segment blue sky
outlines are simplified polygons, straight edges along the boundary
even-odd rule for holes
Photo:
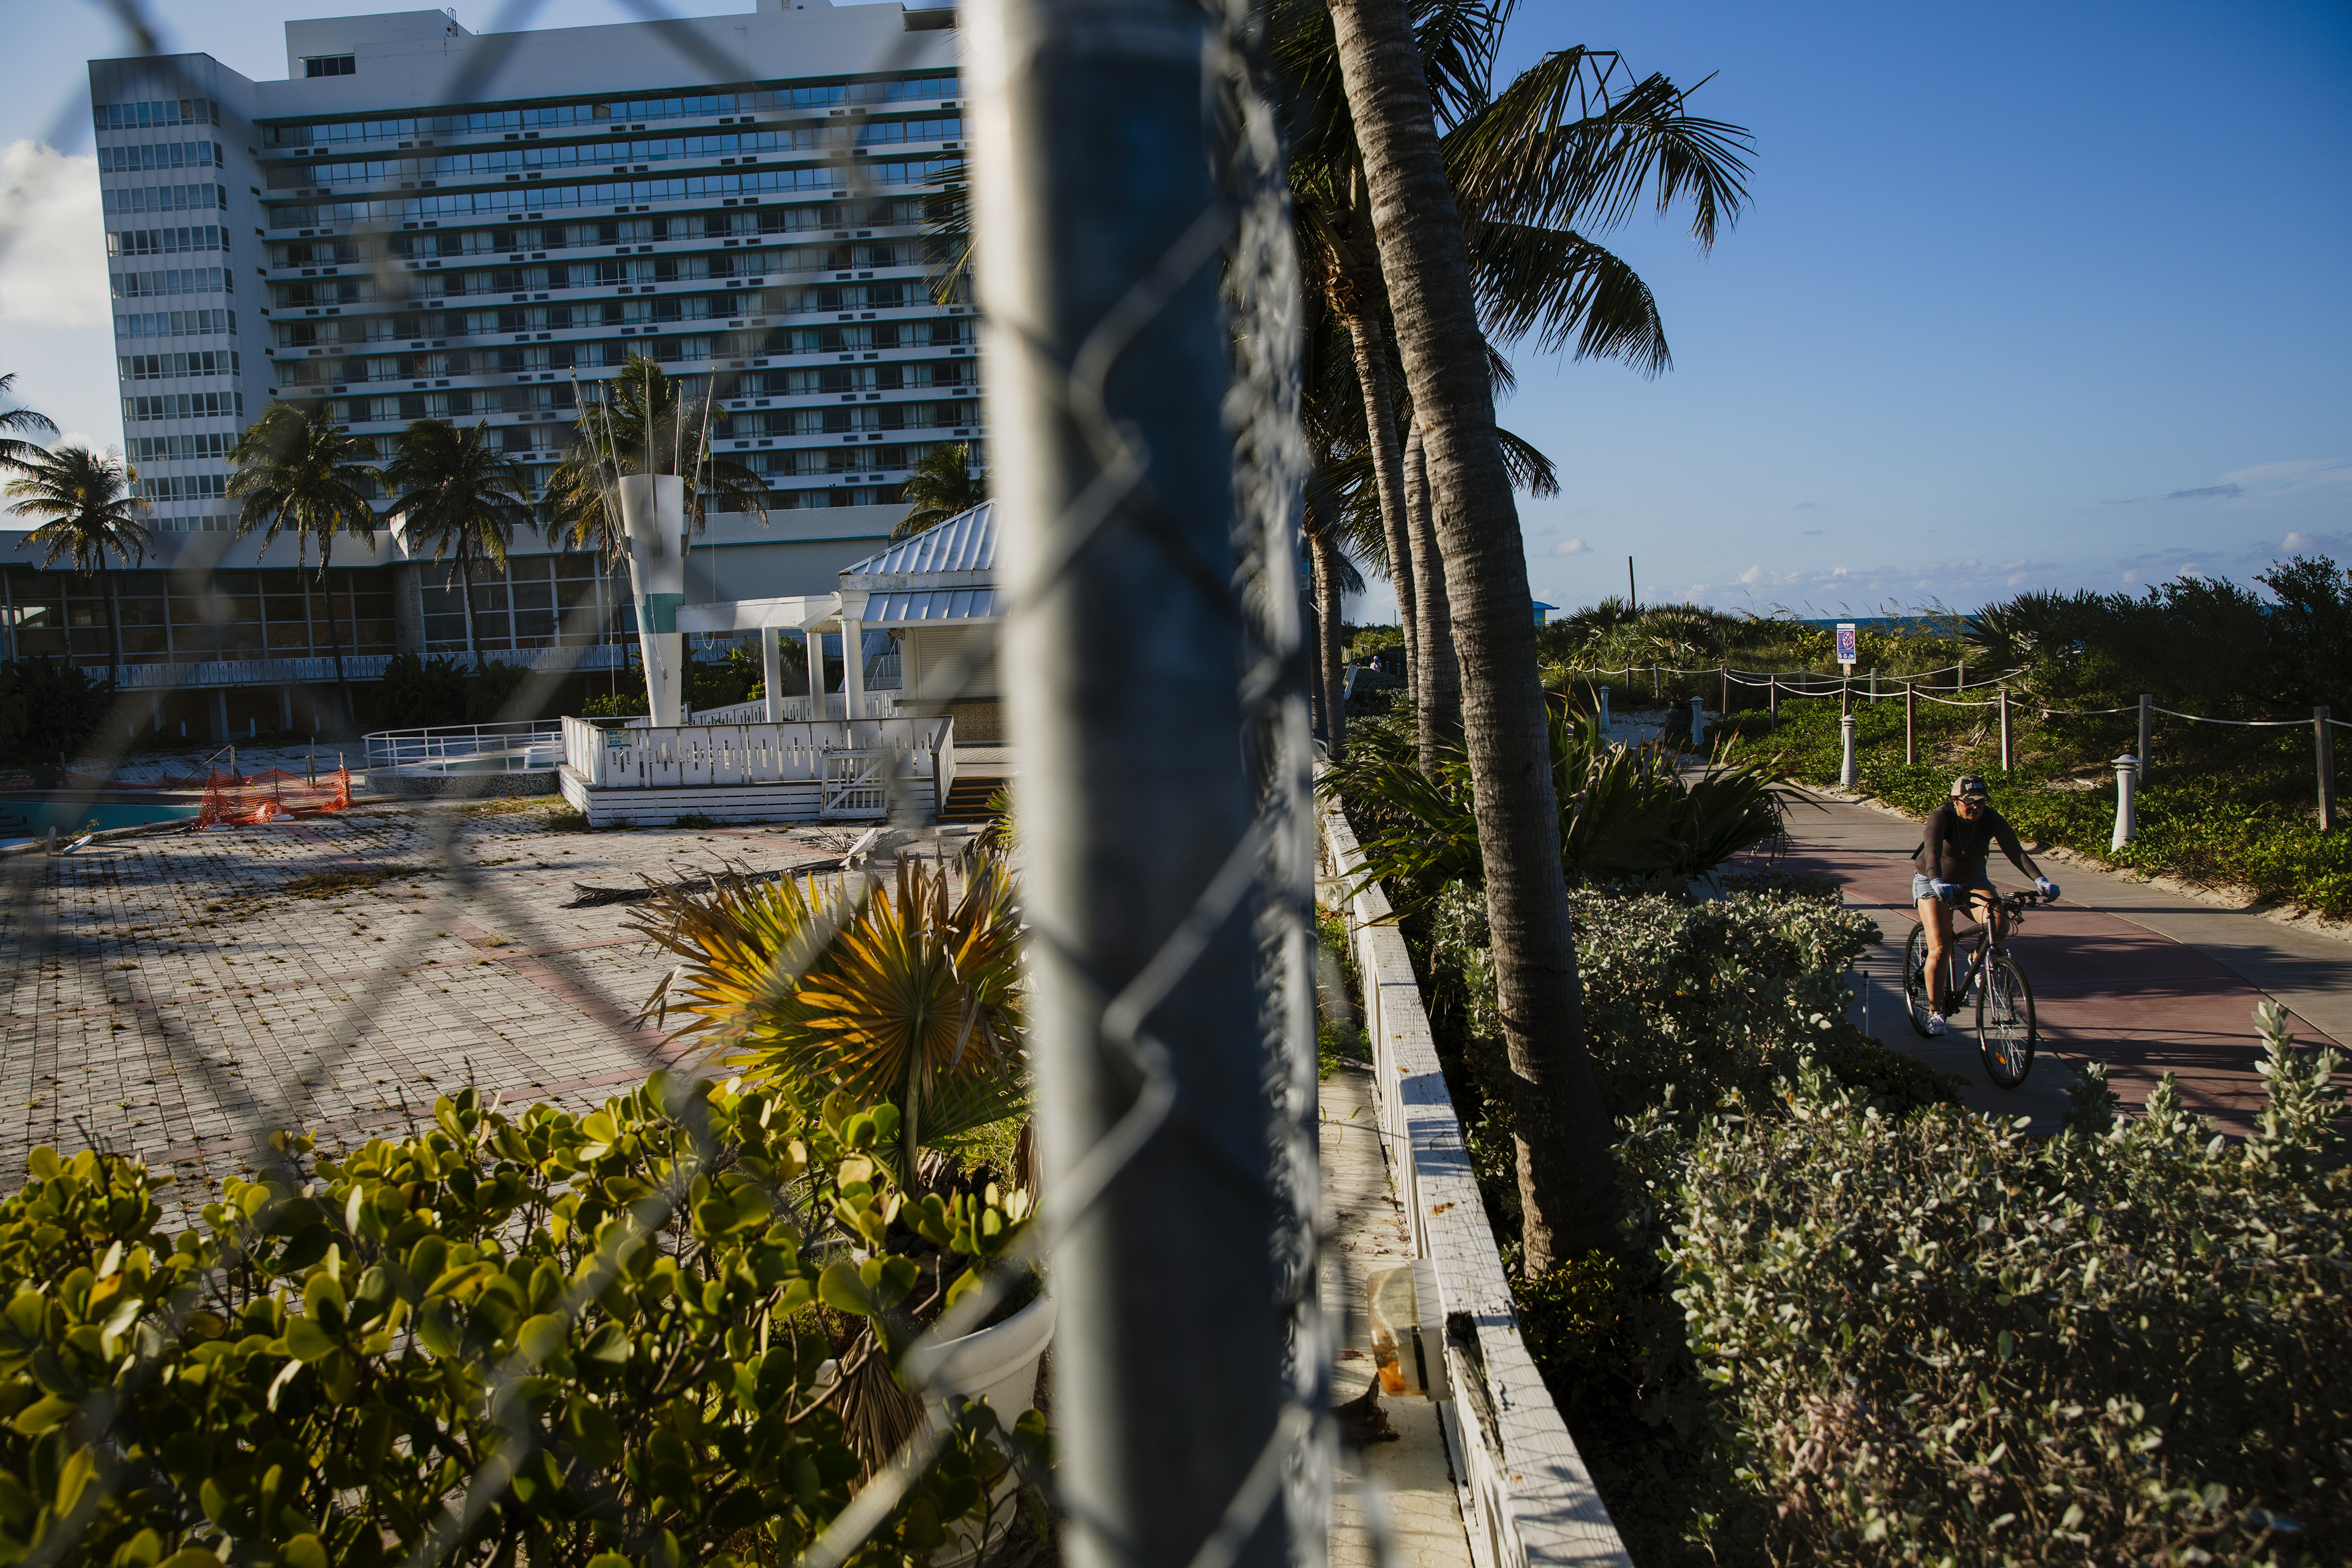
[[[1524,0],[1507,43],[1507,71],[1570,43],[1622,49],[1633,68],[1691,82],[1715,72],[1695,106],[1756,132],[1752,208],[1708,256],[1696,256],[1678,225],[1642,219],[1608,237],[1656,289],[1676,367],[1654,382],[1615,366],[1526,353],[1503,420],[1559,462],[1565,493],[1521,508],[1536,596],[1566,606],[1622,590],[1632,552],[1643,599],[1688,597],[1727,608],[1976,605],[2027,587],[2128,589],[2188,570],[2242,577],[2299,548],[2352,559],[2352,12],[2342,4],[1738,5],[1714,0],[1593,5]],[[5,185],[33,199],[38,220],[0,259],[0,361],[27,400],[101,444],[120,440],[93,175],[44,149],[62,123],[65,156],[88,153],[83,59],[123,51],[117,26],[98,5],[61,0],[11,17],[11,93],[0,105]],[[167,45],[208,50],[249,75],[282,70],[282,20],[389,5],[169,0]],[[534,26],[627,19],[620,0],[548,0]],[[459,20],[483,29],[498,7],[459,0]],[[751,0],[686,0],[681,11],[740,12]]]

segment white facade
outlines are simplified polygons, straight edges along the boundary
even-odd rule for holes
[[[227,448],[272,398],[328,399],[354,431],[388,438],[419,416],[484,422],[541,485],[572,429],[577,391],[612,375],[628,352],[646,352],[710,401],[713,450],[759,471],[769,487],[770,523],[724,512],[694,541],[695,576],[715,598],[828,591],[839,567],[869,553],[904,510],[883,497],[933,445],[980,439],[975,321],[967,303],[936,304],[921,229],[923,196],[961,164],[963,106],[949,12],[764,0],[742,16],[475,37],[438,10],[288,24],[288,80],[251,81],[203,54],[90,63],[129,452],[151,497],[164,561],[217,555],[236,504],[223,497]],[[337,553],[355,568],[404,559],[388,532],[375,555]]]

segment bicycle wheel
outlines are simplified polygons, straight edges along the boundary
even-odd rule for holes
[[[1903,982],[1909,1020],[1915,1032],[1923,1038],[1927,1037],[1927,1020],[1930,1010],[1930,992],[1927,975],[1927,950],[1925,926],[1915,926],[1908,938],[1904,957]]]
[[[2017,965],[2004,954],[1990,956],[1978,990],[1976,1020],[1980,1053],[1988,1075],[2000,1088],[2013,1089],[2024,1082],[2032,1064],[2037,1037],[2034,1005],[2029,983]]]

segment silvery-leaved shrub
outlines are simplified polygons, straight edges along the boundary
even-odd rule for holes
[[[2337,1054],[2294,1051],[2279,1013],[2263,1013],[2272,1109],[2254,1139],[2232,1144],[2187,1114],[2168,1076],[2129,1121],[2090,1093],[2065,1134],[2029,1138],[2021,1125],[1943,1109],[1894,1117],[1809,1064],[1770,1096],[1737,1102],[1692,1128],[1654,1111],[1637,1119],[1621,1150],[1633,1225],[1656,1248],[1681,1321],[1652,1321],[1654,1366],[1687,1354],[1682,1420],[1717,1434],[1716,1494],[1692,1510],[1695,1532],[1720,1559],[1822,1563],[2319,1563],[2352,1561],[2352,1186],[2327,1146],[2340,1096],[2328,1085]]]
[[[1759,1094],[1809,1057],[1823,1064],[1839,1082],[1877,1096],[1896,1111],[1949,1100],[1950,1081],[1882,1046],[1845,1020],[1852,996],[1848,967],[1879,936],[1868,917],[1824,900],[1791,892],[1741,892],[1707,902],[1673,894],[1579,890],[1570,894],[1588,1048],[1612,1113],[1621,1120],[1664,1102],[1669,1088],[1684,1113],[1705,1112],[1735,1090]],[[1432,967],[1459,988],[1472,1064],[1490,1097],[1507,1096],[1496,988],[1483,893],[1457,883],[1438,898],[1432,924]]]

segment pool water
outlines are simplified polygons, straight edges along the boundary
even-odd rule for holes
[[[77,837],[83,832],[172,821],[193,821],[200,810],[199,801],[79,801],[39,796],[0,796],[0,846],[44,838],[52,826],[62,839]]]

